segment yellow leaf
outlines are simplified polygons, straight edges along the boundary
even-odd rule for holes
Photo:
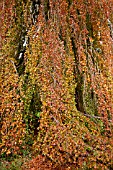
[[[47,104],[44,100],[43,102],[43,106],[47,106]]]
[[[5,153],[8,155],[12,152],[9,150]]]

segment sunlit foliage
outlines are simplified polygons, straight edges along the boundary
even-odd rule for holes
[[[70,168],[83,169],[113,169],[113,8],[113,4],[112,0],[105,1],[101,0],[96,1],[90,0],[60,0],[56,1],[50,0],[19,0],[12,1],[4,0],[0,5],[1,11],[0,16],[2,23],[0,34],[0,45],[1,51],[0,55],[1,65],[0,75],[1,91],[1,137],[1,147],[3,155],[21,154],[22,149],[29,145],[34,154],[41,155],[41,158],[49,159],[49,167],[69,166]],[[40,157],[35,158],[29,166],[34,163],[35,169]]]

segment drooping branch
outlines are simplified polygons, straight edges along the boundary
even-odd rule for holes
[[[16,68],[16,66],[13,60],[10,60],[10,61],[12,64],[16,73],[17,75],[18,73],[18,72]]]

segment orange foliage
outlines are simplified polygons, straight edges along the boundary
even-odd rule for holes
[[[12,153],[16,153],[20,152],[20,146],[22,146],[23,140],[22,142],[25,132],[25,127],[22,119],[23,103],[22,103],[19,95],[18,82],[18,75],[15,74],[15,70],[13,66],[13,63],[7,57],[3,57],[5,58],[1,60],[1,72],[0,76],[1,92],[1,106],[0,110],[1,114],[1,137],[2,141],[1,146],[2,154],[5,153],[8,155]]]
[[[42,168],[49,169],[55,168],[61,169],[61,165],[68,169],[78,168],[91,169],[113,169],[113,63],[113,8],[113,4],[112,0],[105,1],[81,0],[60,0],[56,1],[50,0],[40,0],[39,10],[34,23],[31,22],[36,11],[30,13],[29,9],[34,1],[23,1],[20,3],[16,3],[15,13],[12,9],[14,5],[6,7],[6,14],[2,11],[0,17],[3,17],[2,23],[4,23],[1,34],[6,38],[2,40],[2,59],[1,79],[0,77],[2,94],[1,99],[1,111],[2,125],[1,129],[2,139],[2,152],[8,154],[17,152],[22,144],[28,128],[25,133],[25,126],[23,122],[27,122],[26,126],[31,128],[29,130],[35,129],[37,135],[33,134],[27,134],[32,136],[33,143],[32,148],[34,152],[40,154],[29,163],[30,170]],[[24,68],[19,75],[17,63],[19,59],[16,56],[19,42],[23,37],[17,35],[26,28],[27,32],[25,36],[27,36],[29,41],[25,48],[23,62]],[[37,115],[40,122],[39,128],[37,126],[38,122],[32,123]],[[7,15],[9,8],[11,13],[10,20]],[[12,20],[12,15],[19,22]],[[3,8],[3,3],[0,3],[0,7]],[[19,18],[23,12],[22,19]],[[25,24],[21,29],[22,23]],[[17,28],[17,34],[14,32]],[[8,37],[5,36],[7,31]],[[12,25],[9,28],[8,24]],[[6,22],[6,28],[4,20]]]

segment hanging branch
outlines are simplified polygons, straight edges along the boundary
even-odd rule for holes
[[[99,116],[93,116],[93,115],[90,115],[86,113],[82,113],[85,116],[90,118],[99,119],[102,120],[105,119],[103,117],[99,117]],[[112,122],[111,118],[110,120],[107,121]],[[81,113],[81,112],[80,112]]]
[[[110,35],[113,41],[113,26],[110,20],[108,19],[107,19],[109,30],[110,28]]]
[[[14,69],[16,73],[17,75],[18,73],[18,72],[15,65],[14,61],[10,60],[10,61],[13,65]]]

